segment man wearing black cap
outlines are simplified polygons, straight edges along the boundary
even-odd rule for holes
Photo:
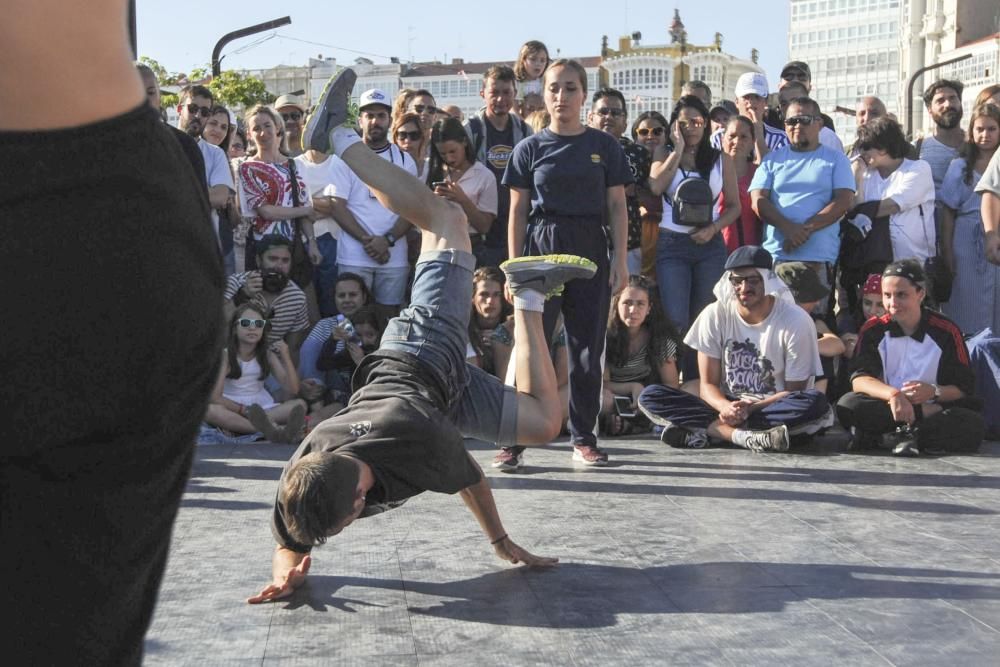
[[[779,91],[784,88],[787,84],[794,82],[801,83],[805,88],[807,96],[811,94],[811,71],[808,64],[802,61],[791,61],[783,67],[780,76],[781,80],[778,86]],[[830,130],[835,132],[835,126],[831,117],[821,113],[823,120],[824,126]]]
[[[649,385],[639,397],[639,407],[654,423],[664,426],[661,440],[674,447],[705,448],[711,440],[728,442],[755,451],[788,451],[791,433],[812,433],[829,423],[829,407],[824,395],[813,388],[815,376],[821,372],[815,329],[808,314],[794,303],[785,285],[772,273],[772,257],[760,246],[743,246],[728,258],[724,275],[714,290],[718,300],[704,309],[686,335],[684,343],[697,351],[701,381],[699,398],[663,385]]]

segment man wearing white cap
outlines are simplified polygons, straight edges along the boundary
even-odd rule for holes
[[[352,272],[361,276],[386,315],[396,315],[405,295],[409,273],[406,233],[410,223],[383,206],[371,191],[343,161],[334,156],[330,202],[334,218],[343,230],[337,245],[337,262],[340,272]],[[359,99],[359,123],[364,143],[379,156],[416,176],[416,165],[412,158],[389,141],[392,101],[384,91],[372,89],[364,92]]]
[[[735,90],[736,104],[739,114],[753,121],[754,129],[756,160],[758,164],[768,152],[780,148],[788,143],[786,135],[782,132],[765,125],[764,119],[767,110],[768,84],[764,73],[754,72],[743,73],[738,79]],[[711,137],[711,146],[721,151],[721,140],[724,129],[718,129]]]
[[[296,157],[303,152],[301,141],[301,133],[307,109],[301,99],[297,95],[288,94],[280,96],[275,102],[274,108],[283,117],[287,138],[289,157]]]

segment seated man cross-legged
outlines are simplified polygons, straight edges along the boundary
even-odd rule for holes
[[[410,306],[387,324],[380,348],[364,358],[353,377],[357,389],[345,410],[317,425],[293,455],[281,477],[271,527],[278,544],[272,561],[272,582],[247,601],[254,603],[286,598],[303,582],[311,564],[310,549],[342,531],[356,519],[385,511],[424,491],[460,494],[501,559],[546,567],[557,560],[533,555],[513,542],[503,528],[489,484],[479,466],[464,448],[462,435],[506,445],[544,445],[558,434],[561,414],[555,376],[543,332],[542,313],[546,296],[559,290],[566,281],[593,276],[597,266],[586,260],[570,256],[524,258],[505,263],[506,282],[514,299],[517,391],[465,362],[475,259],[472,255],[467,220],[460,207],[435,195],[412,176],[384,161],[364,145],[351,127],[343,127],[355,74],[347,68],[330,81],[314,114],[307,120],[302,142],[309,149],[337,153],[386,207],[422,229],[422,251],[416,267]]]
[[[832,414],[825,396],[813,388],[815,376],[821,372],[815,329],[809,315],[795,304],[786,286],[773,274],[771,254],[758,246],[743,246],[727,258],[725,272],[714,290],[718,301],[707,306],[698,317],[683,342],[697,351],[700,374],[700,398],[675,388],[657,384],[648,386],[639,397],[639,408],[655,423],[665,427],[660,438],[670,446],[704,448],[714,439],[756,451],[787,451],[793,434],[812,433],[832,424]]]

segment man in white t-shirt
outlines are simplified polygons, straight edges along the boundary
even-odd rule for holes
[[[206,121],[210,117],[214,102],[214,96],[207,87],[200,85],[192,85],[184,88],[180,93],[178,107],[179,127],[196,141],[204,159],[209,201],[212,209],[212,223],[223,257],[226,275],[232,275],[235,271],[235,257],[231,241],[232,231],[228,230],[229,244],[223,244],[222,239],[226,231],[219,228],[220,221],[217,210],[226,206],[230,196],[236,191],[227,156],[222,149],[203,140],[201,136]]]
[[[335,156],[331,156],[333,180],[331,193],[332,215],[343,231],[337,243],[337,263],[340,271],[355,273],[362,277],[374,296],[376,303],[385,307],[387,316],[396,314],[405,296],[410,269],[408,261],[406,233],[410,226],[408,222],[385,207],[377,200],[373,191],[359,179],[344,162]],[[416,165],[411,157],[389,141],[389,133],[391,122],[391,99],[382,91],[374,89],[363,92],[359,100],[359,122],[364,143],[381,157],[416,177]]]
[[[705,448],[711,440],[728,442],[754,451],[788,451],[791,434],[810,434],[832,424],[832,415],[825,395],[814,389],[814,378],[822,372],[814,325],[809,315],[795,304],[784,284],[773,274],[771,254],[759,246],[743,246],[729,256],[722,279],[715,288],[718,301],[704,308],[683,341],[697,352],[700,375],[700,398],[666,385],[649,385],[640,396],[638,406],[653,422],[663,426],[662,441],[674,447]]]

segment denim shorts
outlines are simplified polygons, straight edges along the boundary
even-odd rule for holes
[[[506,386],[497,378],[466,363],[469,319],[471,315],[475,258],[471,253],[452,249],[423,252],[417,262],[410,304],[389,322],[383,334],[380,349],[403,352],[414,356],[436,376],[444,380],[447,395],[445,411],[464,435],[507,446],[516,444],[517,397],[514,389]]]

